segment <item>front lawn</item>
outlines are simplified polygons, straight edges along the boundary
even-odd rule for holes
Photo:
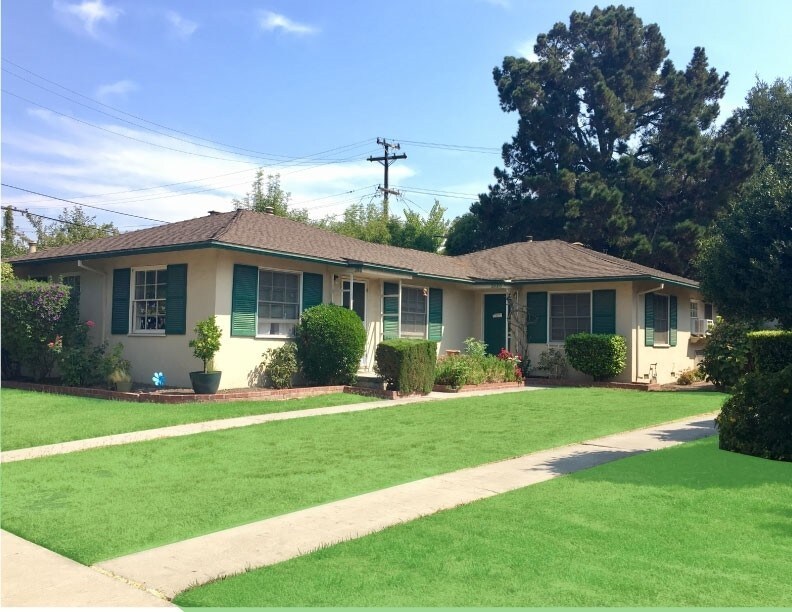
[[[290,400],[262,401],[251,400],[223,403],[187,404],[171,405],[102,400],[10,389],[3,389],[0,395],[0,446],[3,451],[181,424],[227,418],[357,403],[372,400],[358,395],[341,393]]]
[[[647,393],[602,389],[556,389],[413,404],[384,409],[271,423],[243,428],[132,444],[2,465],[2,522],[5,529],[86,564],[421,478],[612,433],[719,409],[725,395],[697,393]]]
[[[310,606],[475,607],[623,606],[628,607],[792,607],[792,463],[775,462],[718,450],[715,437],[681,446],[618,461],[421,519],[283,563],[186,591],[174,600],[178,606],[306,607]]]

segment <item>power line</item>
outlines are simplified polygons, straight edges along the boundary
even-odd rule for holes
[[[490,154],[499,154],[503,151],[498,147],[488,147],[468,145],[462,145],[441,143],[421,141],[417,141],[405,139],[397,139],[401,142],[415,146],[426,148],[431,148],[475,153]]]
[[[3,209],[19,213],[25,216],[33,216],[53,221],[64,224],[72,225],[78,227],[103,231],[109,234],[113,234],[112,230],[107,229],[96,226],[92,226],[62,219],[59,219],[48,216],[30,212],[31,211],[19,209],[11,206],[2,206]]]
[[[0,183],[2,186],[29,193],[79,206],[116,214],[140,219],[150,221],[154,221],[160,223],[169,223],[166,221],[142,216],[113,210],[91,205],[85,204],[39,192],[4,183]]]

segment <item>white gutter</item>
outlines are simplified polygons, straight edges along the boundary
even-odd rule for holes
[[[634,310],[636,319],[634,343],[635,380],[637,381],[639,376],[639,355],[640,323],[640,315],[638,311],[639,303],[639,296],[645,295],[649,293],[653,293],[664,289],[665,283],[661,283],[659,286],[643,291],[635,293],[634,300]]]
[[[101,341],[103,344],[106,340],[106,331],[108,318],[107,315],[107,301],[104,295],[106,287],[103,287],[102,296],[102,314],[101,337]],[[77,267],[96,274],[104,278],[107,276],[105,272],[86,266],[79,258],[77,261]]]

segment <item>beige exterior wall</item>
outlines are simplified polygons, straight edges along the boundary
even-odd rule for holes
[[[610,289],[616,290],[616,333],[626,338],[627,350],[627,366],[617,380],[625,382],[650,381],[650,364],[656,364],[657,382],[661,384],[674,382],[683,370],[694,367],[696,363],[696,351],[703,347],[703,341],[691,336],[690,299],[702,300],[698,290],[676,287],[666,284],[658,293],[677,296],[677,346],[645,346],[644,312],[645,304],[645,292],[660,288],[661,282],[633,282],[625,281],[609,283],[563,283],[531,286],[520,291],[520,302],[524,305],[526,292],[571,293]],[[551,347],[563,350],[563,343],[548,342],[543,344],[533,343],[528,345],[527,354],[535,369],[542,352]],[[570,368],[570,380],[575,381],[585,381],[591,378]]]
[[[582,283],[563,283],[517,287],[473,287],[459,283],[394,278],[367,272],[351,274],[349,268],[228,250],[202,249],[84,261],[91,270],[80,269],[75,262],[42,266],[21,266],[16,270],[19,276],[81,276],[81,317],[97,323],[91,333],[95,342],[123,343],[125,357],[131,361],[133,380],[148,383],[154,371],[164,371],[169,385],[189,387],[189,372],[200,369],[201,363],[193,357],[188,345],[196,322],[214,313],[223,332],[221,349],[215,360],[214,367],[223,372],[221,388],[238,388],[260,384],[262,353],[282,344],[289,339],[260,337],[230,337],[233,266],[239,264],[323,275],[323,302],[342,304],[341,282],[352,279],[366,283],[366,352],[361,364],[361,372],[373,372],[375,348],[382,338],[382,294],[384,282],[400,282],[408,286],[443,289],[443,335],[437,351],[442,354],[447,350],[462,350],[467,337],[483,338],[483,296],[487,293],[511,293],[520,305],[524,305],[526,291],[575,292],[611,289],[616,291],[616,332],[627,339],[628,364],[619,381],[647,381],[650,364],[656,364],[657,382],[662,383],[674,381],[681,371],[694,366],[697,352],[704,344],[691,336],[690,299],[701,299],[697,291],[667,285],[660,293],[678,296],[677,346],[644,346],[644,292],[658,287],[659,283],[642,282]],[[117,268],[157,267],[184,263],[188,264],[186,335],[110,334],[113,270]],[[563,348],[562,344],[547,343],[524,345],[517,330],[512,330],[511,350],[524,353],[535,367],[541,353],[550,346]],[[572,372],[572,380],[585,379],[581,373]]]

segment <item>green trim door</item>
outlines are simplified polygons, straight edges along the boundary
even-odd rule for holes
[[[484,312],[483,339],[487,346],[487,352],[494,355],[500,352],[501,348],[506,348],[507,334],[507,320],[506,297],[504,294],[484,294]]]

